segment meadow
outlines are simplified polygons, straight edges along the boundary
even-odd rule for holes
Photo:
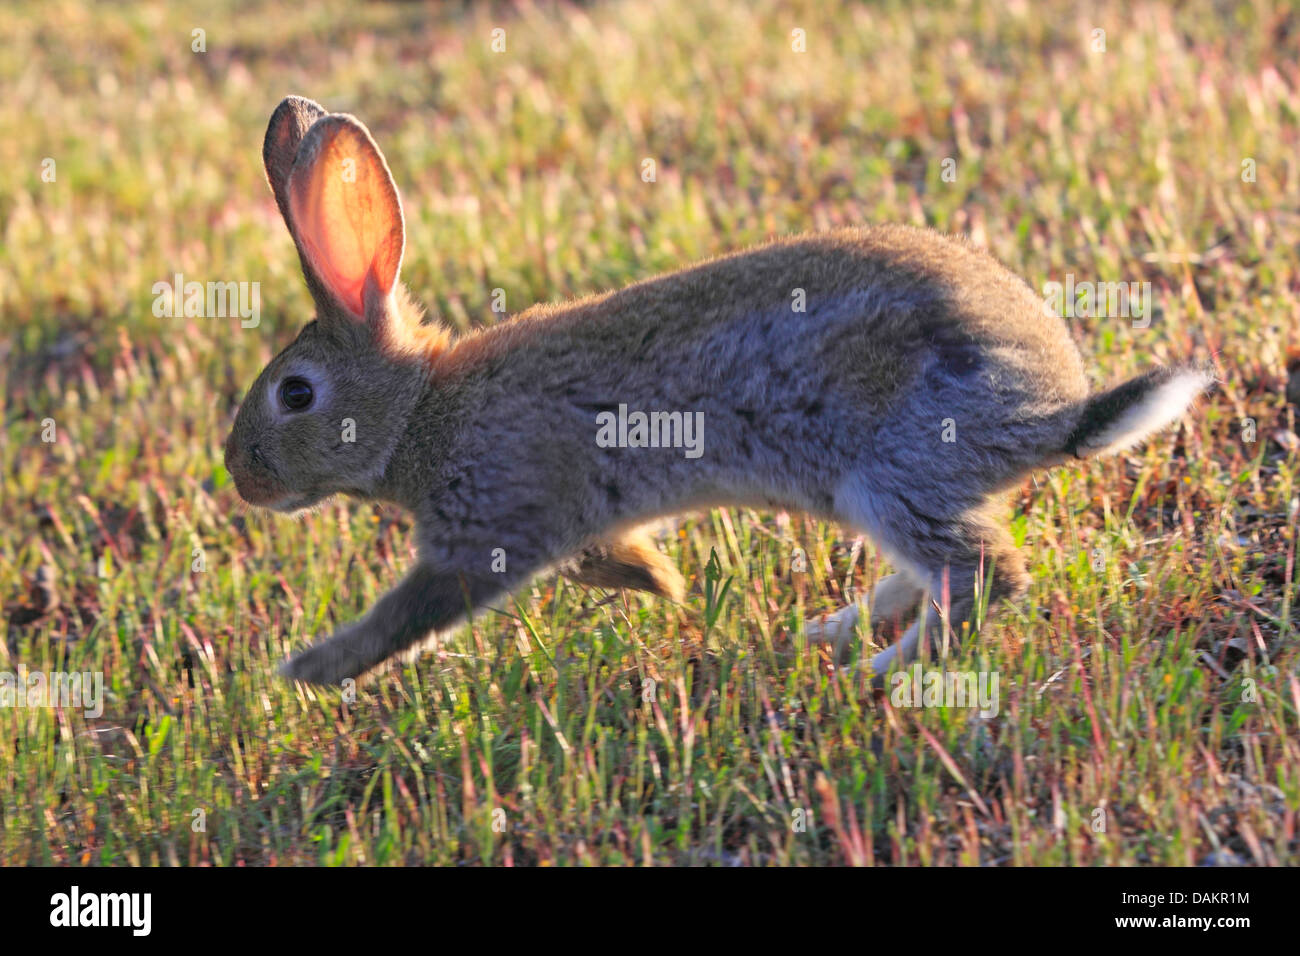
[[[107,5],[52,0],[6,7],[0,20],[0,595],[5,615],[0,671],[102,673],[103,714],[68,707],[0,706],[0,863],[176,865],[1293,865],[1300,861],[1300,664],[1296,635],[1297,413],[1286,402],[1286,354],[1300,330],[1300,16],[1284,3],[1034,3],[846,4],[677,0],[576,4],[210,2]],[[999,708],[899,706],[804,639],[804,626],[891,570],[869,540],[805,516],[732,509],[682,517],[660,539],[691,587],[684,604],[543,577],[417,657],[361,683],[353,700],[278,679],[287,654],[361,614],[412,561],[412,524],[403,512],[339,499],[298,521],[241,506],[220,451],[244,389],[312,314],[295,253],[263,176],[260,148],[268,116],[287,92],[360,116],[385,151],[407,210],[404,280],[437,320],[464,331],[535,303],[598,292],[781,234],[868,222],[906,222],[970,235],[1038,289],[1053,281],[1150,283],[1148,316],[1074,315],[1068,322],[1100,388],[1158,362],[1213,361],[1220,387],[1180,424],[1135,451],[1039,474],[1007,501],[1035,583],[1023,604],[1001,608],[946,666],[999,675]],[[183,281],[258,283],[258,317],[166,314],[156,286]],[[869,656],[875,635],[863,626],[852,657]]]

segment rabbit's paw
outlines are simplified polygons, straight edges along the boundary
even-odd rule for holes
[[[819,615],[805,621],[805,636],[808,641],[814,643],[834,643],[837,656],[845,651],[855,634],[855,630],[860,616],[860,605],[852,603],[834,612]]]
[[[345,679],[354,678],[365,669],[356,651],[360,630],[354,626],[340,631],[330,638],[312,645],[295,655],[281,666],[279,673],[286,679],[324,686],[340,686]]]

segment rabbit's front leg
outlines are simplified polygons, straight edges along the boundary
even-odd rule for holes
[[[363,618],[342,628],[331,637],[300,652],[283,665],[280,672],[285,678],[321,685],[336,685],[348,678],[355,678],[416,643],[431,632],[447,628],[466,615],[470,608],[480,605],[502,591],[502,583],[483,577],[468,577],[462,573],[435,570],[421,562],[394,588],[382,597]]]

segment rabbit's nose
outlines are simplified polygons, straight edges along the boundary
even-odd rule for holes
[[[236,442],[233,430],[225,442],[223,459],[227,470],[233,475],[237,469],[246,464],[246,456],[242,454],[240,446]]]
[[[243,446],[228,440],[225,451],[226,467],[234,481],[236,490],[243,499],[251,503],[257,503],[260,488],[266,479],[258,470],[265,471],[265,462],[258,445]]]
[[[239,475],[248,471],[251,465],[260,465],[264,461],[257,445],[241,446],[234,441],[233,432],[225,444],[224,455],[224,460],[227,471],[238,480]]]

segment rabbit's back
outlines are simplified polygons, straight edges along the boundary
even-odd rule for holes
[[[959,369],[978,353],[1008,365],[1005,373],[1046,402],[1074,402],[1088,391],[1082,361],[1065,325],[1023,281],[982,250],[932,231],[898,226],[878,226],[785,238],[593,298],[531,309],[489,331],[480,343],[466,342],[465,354],[518,352],[524,374],[536,352],[547,353],[551,367],[561,378],[581,369],[616,386],[640,378],[701,387],[752,384],[783,390],[816,372],[829,387],[856,389],[856,399],[881,408],[933,358]]]

